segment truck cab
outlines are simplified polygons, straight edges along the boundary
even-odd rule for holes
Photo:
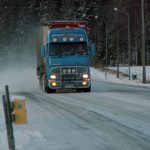
[[[86,92],[90,92],[91,91],[91,87],[90,64],[90,60],[91,56],[93,56],[95,52],[95,47],[94,45],[90,45],[89,40],[87,34],[87,23],[83,21],[81,22],[54,22],[49,24],[48,26],[46,43],[45,44],[41,46],[41,51],[40,49],[41,54],[42,64],[38,67],[40,68],[38,73],[40,77],[39,78],[41,85],[43,88],[45,92],[50,93],[54,92],[58,89],[75,89],[79,92],[82,91]]]

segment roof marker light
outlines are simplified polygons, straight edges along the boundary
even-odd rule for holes
[[[63,37],[63,41],[66,42],[67,40],[67,38],[65,37]]]
[[[80,37],[80,41],[83,41],[85,39],[82,37]]]
[[[69,38],[70,41],[74,41],[74,38],[70,37],[72,38]]]

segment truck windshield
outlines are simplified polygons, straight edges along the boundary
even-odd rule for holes
[[[88,53],[87,44],[84,42],[80,43],[82,42],[78,43],[51,43],[49,47],[50,47],[49,50],[50,57],[51,56],[57,56],[72,55],[79,55],[77,54],[82,55],[87,55]]]

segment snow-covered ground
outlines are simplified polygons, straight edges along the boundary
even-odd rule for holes
[[[143,74],[143,67],[141,66],[130,66],[130,75],[132,80],[132,75],[136,75],[139,82],[140,81],[141,83],[143,76],[142,78]],[[126,67],[119,67],[119,71],[126,74],[127,76],[129,73],[129,67],[125,66]],[[150,66],[146,66],[145,71],[146,69],[146,77],[148,82],[150,82]],[[117,68],[115,67],[108,67],[108,69],[113,70],[115,70],[116,72]]]
[[[82,138],[78,137],[80,131],[77,130],[71,131],[65,127],[65,124],[60,125],[63,118],[59,118],[59,114],[56,113],[54,108],[50,108],[45,104],[43,108],[36,104],[31,101],[27,101],[28,114],[30,114],[28,118],[28,125],[18,126],[14,125],[14,131],[16,142],[16,150],[50,150],[48,149],[57,150],[68,150],[72,149],[69,144],[63,142],[68,140],[68,137],[64,135],[61,135],[61,133],[64,134],[63,130],[68,130],[70,137],[74,140],[81,144],[80,149],[87,149],[92,150],[92,144],[98,145],[98,141],[94,136],[91,142],[90,139],[86,139],[85,143]],[[18,70],[19,72],[15,70],[11,70],[4,72],[0,74],[0,92],[1,90],[0,97],[4,91],[4,87],[7,83],[10,87],[10,92],[25,92],[42,94],[38,87],[38,83],[36,79],[36,75],[35,70],[31,69],[25,69],[23,70]],[[120,79],[117,79],[115,74],[111,74],[107,73],[107,79],[105,72],[100,71],[99,69],[91,68],[92,80],[97,81],[104,81],[124,84],[128,84],[138,86],[145,86],[150,87],[150,84],[142,84],[139,80],[129,81],[128,78],[120,77]],[[2,99],[0,102],[0,150],[8,150],[6,131],[4,118],[4,114],[2,104]],[[141,70],[139,67],[131,71],[133,73],[140,74]],[[89,108],[93,111],[93,109],[97,109],[96,112],[100,108],[92,104],[91,104]],[[12,100],[17,97],[21,97],[16,93],[12,93],[11,98]],[[86,104],[76,101],[76,105],[82,104],[82,108]],[[50,137],[51,141],[46,141],[49,131],[50,133]],[[104,112],[105,113],[101,112],[101,114],[107,115],[107,112],[110,115],[107,111],[111,109],[107,109],[106,113],[104,108]],[[87,126],[81,127],[85,132],[87,128],[91,128]],[[64,101],[65,100],[70,102],[71,99],[67,99],[63,94],[62,97],[64,96]],[[60,145],[56,145],[57,142],[55,140],[60,140]],[[127,68],[119,68],[125,72],[126,72]],[[76,95],[74,92],[74,95],[70,94],[69,97],[75,97]],[[46,124],[45,118],[51,119]],[[148,66],[147,74],[149,75],[150,69]],[[118,98],[117,100],[120,105],[118,108],[118,110],[121,105],[121,101],[120,103]],[[143,105],[142,104],[139,99],[137,104]],[[107,141],[101,141],[102,146],[103,148],[103,144]],[[145,103],[149,107],[149,103],[146,100]],[[49,124],[52,124],[54,132]],[[140,125],[137,125],[137,128],[141,128]],[[47,109],[51,112],[47,114]],[[108,145],[108,150],[112,147]],[[72,124],[68,125],[71,129]],[[51,98],[56,96],[52,94]],[[132,122],[128,123],[132,126]],[[42,99],[38,98],[40,99],[36,101],[40,101]],[[126,105],[125,99],[123,101]],[[106,93],[101,94],[104,96]],[[123,119],[124,123],[127,122]],[[99,93],[95,93],[95,96]],[[59,93],[58,95],[55,97],[59,97]],[[73,118],[70,118],[71,122]],[[93,132],[97,132],[94,129]],[[37,109],[38,111],[39,114],[37,114]],[[134,99],[133,103],[136,101]],[[58,137],[55,137],[55,133],[56,135]],[[83,96],[85,95],[81,95],[81,97]],[[114,109],[114,113],[116,113]],[[137,122],[140,120],[136,120]],[[144,132],[146,132],[145,130],[144,128]],[[87,135],[90,133],[86,133]],[[85,99],[86,102],[86,96]],[[102,111],[103,106],[101,110]],[[112,117],[113,119],[113,114]],[[131,119],[132,121],[132,116]],[[104,127],[103,128],[105,131]],[[106,138],[108,137],[103,137]],[[91,143],[91,148],[90,146]],[[123,150],[125,149],[120,149]]]
[[[9,68],[8,70],[4,70],[4,71],[0,73],[0,92],[4,91],[5,85],[9,85],[9,87],[11,91],[11,92],[15,92],[24,91],[28,92],[33,91],[31,92],[39,91],[38,81],[37,80],[36,71],[32,68],[15,69]]]
[[[126,77],[120,74],[120,77],[118,78],[116,77],[116,73],[112,72],[113,70],[115,71],[118,69],[115,67],[109,67],[110,71],[105,72],[100,69],[91,68],[92,76],[92,78],[98,80],[102,80],[110,82],[117,83],[133,85],[137,86],[150,87],[150,66],[147,66],[146,69],[146,77],[148,82],[147,84],[143,84],[142,81],[142,67],[140,66],[132,66],[130,69],[131,78],[130,79],[132,80],[129,80],[129,77]],[[120,69],[119,69],[121,73],[124,73],[128,75],[129,72],[129,68],[127,67],[120,67]],[[133,80],[132,79],[132,75],[137,75],[137,79]]]

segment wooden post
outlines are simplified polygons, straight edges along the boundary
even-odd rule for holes
[[[12,112],[10,100],[9,95],[9,91],[8,86],[5,86],[6,97],[5,95],[2,96],[3,100],[3,104],[4,108],[5,119],[7,134],[8,142],[9,150],[15,150],[15,143],[13,131],[12,120]]]

